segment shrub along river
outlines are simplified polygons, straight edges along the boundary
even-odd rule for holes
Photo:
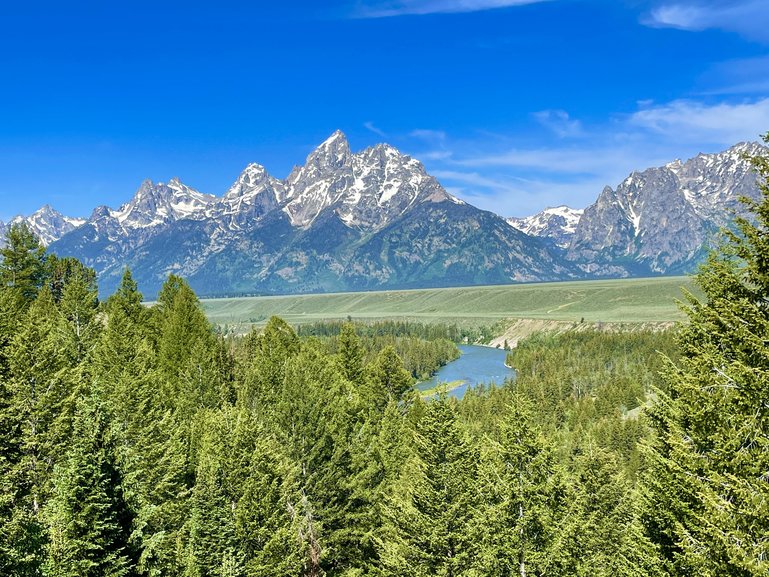
[[[515,377],[515,371],[505,365],[507,351],[490,347],[471,345],[460,345],[461,357],[443,366],[431,379],[417,383],[417,389],[426,394],[437,394],[438,384],[447,383],[448,395],[462,398],[469,387],[473,387],[480,384],[495,384],[502,385],[505,380]]]

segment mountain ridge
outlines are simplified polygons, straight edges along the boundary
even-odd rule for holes
[[[768,149],[757,143],[739,143],[723,151],[633,172],[615,188],[608,185],[588,208],[552,207],[525,218],[506,218],[474,207],[448,193],[419,161],[383,143],[353,153],[344,134],[336,130],[282,180],[270,175],[262,165],[249,163],[221,196],[203,193],[172,177],[167,183],[144,180],[132,198],[117,209],[97,206],[87,220],[65,217],[47,205],[29,217],[15,217],[12,222],[25,221],[50,249],[61,256],[76,256],[95,268],[106,291],[115,285],[124,267],[129,265],[148,294],[154,293],[169,273],[183,274],[205,293],[277,293],[441,286],[602,277],[674,274],[690,271],[703,257],[715,230],[729,222],[728,210],[742,211],[739,195],[757,196],[756,178],[745,155],[765,154]]]
[[[419,161],[384,143],[353,153],[345,136],[338,130],[308,155],[304,165],[296,166],[284,181],[274,178],[259,164],[249,164],[221,197],[205,195],[174,179],[167,184],[145,181],[131,200],[116,210],[99,206],[85,224],[54,241],[50,249],[60,255],[78,256],[95,268],[105,289],[115,286],[124,266],[129,266],[142,287],[154,294],[168,273],[183,274],[201,292],[247,293],[323,292],[388,287],[449,286],[458,281],[477,284],[573,276],[574,266],[559,261],[547,243],[511,228],[501,217],[467,204],[448,193]]]

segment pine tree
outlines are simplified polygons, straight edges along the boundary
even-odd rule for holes
[[[381,533],[380,555],[384,574],[423,576],[431,575],[448,576],[460,575],[474,565],[477,548],[470,531],[474,509],[477,505],[477,494],[474,488],[478,467],[477,451],[457,418],[455,402],[443,396],[426,405],[416,427],[413,456],[407,459],[399,478],[392,486],[387,497],[386,510],[387,523]]]
[[[235,510],[241,491],[238,467],[234,463],[247,447],[238,446],[235,429],[241,415],[228,408],[221,412],[201,413],[203,437],[200,442],[195,482],[190,501],[191,507],[187,523],[187,574],[205,577],[219,576],[226,564],[230,572],[243,570],[244,557],[238,546],[235,535]]]
[[[414,381],[410,374],[404,369],[402,361],[393,346],[387,346],[379,352],[377,356],[367,369],[367,386],[364,392],[364,401],[368,406],[383,410],[391,400],[398,401],[402,400],[407,393],[412,391]]]
[[[346,323],[342,326],[338,341],[339,348],[338,353],[343,368],[344,376],[350,381],[357,384],[361,383],[363,374],[365,351],[358,337],[355,332],[355,327],[350,323]]]
[[[156,309],[158,325],[158,355],[159,367],[172,379],[176,377],[181,367],[185,366],[192,357],[192,350],[199,341],[206,343],[210,342],[213,336],[212,329],[202,310],[198,299],[187,283],[180,277],[171,274],[160,291]]]
[[[156,361],[155,354],[148,336],[149,311],[141,304],[142,296],[131,276],[130,271],[126,270],[117,292],[108,298],[104,308],[105,316],[102,320],[105,324],[93,354],[93,372],[105,406],[123,439],[123,444],[135,446],[156,401],[154,391],[156,387],[154,370]]]
[[[403,412],[408,409],[392,399],[381,414],[373,409],[369,411],[351,440],[351,474],[348,481],[349,500],[347,506],[347,539],[356,546],[348,553],[350,569],[360,571],[363,576],[376,574],[382,564],[379,554],[387,524],[386,497],[396,483],[410,455],[407,439],[411,431],[406,425]]]
[[[61,289],[61,294],[58,305],[63,321],[60,330],[60,338],[69,358],[69,366],[74,369],[83,364],[92,353],[101,328],[101,323],[97,321],[98,303],[95,275],[91,269],[76,267]]]
[[[766,575],[769,570],[769,362],[769,184],[769,156],[752,159],[760,177],[760,201],[744,200],[751,217],[736,219],[736,230],[726,232],[726,242],[701,268],[695,279],[705,296],[701,301],[689,293],[685,310],[689,320],[680,330],[679,344],[682,356],[677,366],[671,366],[665,375],[670,394],[660,393],[660,404],[650,413],[657,438],[650,452],[653,468],[649,485],[650,533],[660,544],[666,561],[675,574],[722,575]],[[679,495],[680,503],[670,503],[667,493]]]
[[[565,496],[564,474],[557,462],[555,447],[539,430],[530,402],[520,394],[514,394],[499,426],[498,440],[488,439],[484,444],[488,446],[479,477],[479,491],[484,495],[474,525],[479,545],[478,564],[479,573],[487,575],[532,575],[547,574],[556,527],[563,512]]]
[[[0,286],[11,293],[15,302],[17,314],[22,312],[35,298],[46,278],[45,255],[45,249],[38,239],[25,223],[14,223],[6,234],[6,246],[0,249]]]
[[[574,463],[575,470],[570,479],[570,487],[565,496],[568,506],[562,519],[556,528],[556,536],[550,551],[550,574],[567,576],[624,577],[652,577],[664,574],[659,565],[654,546],[643,533],[638,506],[630,482],[622,471],[615,456],[595,446],[590,442]]]
[[[39,512],[51,494],[51,471],[71,440],[75,405],[81,392],[88,352],[88,343],[94,339],[96,325],[94,321],[96,309],[95,288],[82,281],[82,276],[74,275],[62,288],[62,298],[58,307],[48,285],[35,286],[44,276],[40,269],[42,252],[34,247],[33,237],[22,229],[19,238],[27,239],[29,246],[23,250],[18,247],[24,244],[18,241],[10,259],[17,272],[14,283],[4,286],[0,292],[13,297],[8,310],[14,310],[16,323],[12,334],[3,351],[7,359],[3,387],[3,400],[0,415],[4,437],[4,456],[0,465],[0,479],[9,485],[8,502],[0,534],[0,557],[8,557],[15,571],[35,573],[40,562],[40,552],[45,539]],[[27,308],[18,306],[34,293],[35,298]],[[78,271],[88,270],[81,266],[72,269]],[[39,271],[32,275],[27,269]],[[20,256],[26,250],[26,259]],[[6,269],[3,274],[12,274]]]
[[[188,421],[200,407],[214,407],[222,397],[229,399],[234,397],[231,382],[231,365],[206,317],[195,294],[184,280],[171,274],[158,296],[158,304],[153,311],[158,328],[157,337],[157,367],[163,377],[161,389],[164,405],[170,408]]]
[[[293,329],[284,321],[277,317],[271,317],[261,333],[255,327],[245,340],[244,347],[246,351],[244,374],[238,393],[240,404],[247,407],[263,406],[281,397],[285,378],[286,369],[291,359],[298,355],[300,348],[300,341]]]
[[[44,573],[51,577],[100,577],[107,575],[118,577],[133,575],[134,559],[129,543],[132,514],[124,499],[121,473],[118,468],[114,444],[110,438],[109,427],[97,397],[90,395],[79,403],[73,438],[64,461],[56,466],[53,478],[53,496],[44,508],[44,516],[47,522],[49,539],[48,552]]]
[[[10,490],[6,496],[9,508],[0,527],[0,564],[10,568],[9,574],[34,575],[39,571],[42,549],[45,539],[40,512],[50,492],[50,478],[54,461],[64,448],[63,443],[69,436],[67,402],[70,396],[69,383],[60,377],[67,367],[66,361],[57,338],[60,316],[48,289],[44,288],[26,312],[9,347],[9,362],[10,374],[7,403],[2,416],[8,432],[5,440],[2,478]]]
[[[57,303],[61,301],[66,286],[74,279],[79,279],[83,281],[85,285],[92,288],[96,289],[96,275],[95,270],[87,267],[80,261],[72,257],[68,257],[60,258],[53,254],[48,254],[46,258],[45,267],[45,275],[50,289],[54,299]]]

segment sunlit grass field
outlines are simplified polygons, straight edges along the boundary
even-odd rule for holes
[[[675,321],[683,317],[675,302],[682,298],[682,287],[693,290],[691,279],[687,277],[658,277],[654,278],[584,281],[393,291],[342,293],[315,295],[206,299],[201,302],[211,322],[221,325],[239,325],[262,324],[271,316],[278,315],[293,325],[323,320],[352,318],[357,320],[400,319],[427,322],[490,324],[503,319],[539,319],[581,322],[637,323]]]

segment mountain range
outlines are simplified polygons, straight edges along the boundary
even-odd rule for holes
[[[741,143],[728,150],[633,173],[614,189],[607,186],[592,205],[580,211],[560,206],[526,218],[506,218],[477,208],[449,194],[419,161],[384,143],[353,154],[343,133],[336,131],[283,180],[271,176],[258,164],[249,164],[222,197],[202,193],[174,178],[166,183],[143,182],[131,200],[119,208],[97,207],[87,219],[67,218],[46,205],[29,217],[17,217],[9,223],[25,221],[54,254],[77,257],[96,269],[103,294],[114,290],[126,266],[130,268],[146,296],[153,297],[169,273],[182,274],[201,295],[272,294],[453,286],[584,278],[671,274],[691,271],[703,257],[715,230],[729,222],[731,210],[742,211],[738,196],[757,197],[756,176],[745,156],[768,152],[757,143]]]

